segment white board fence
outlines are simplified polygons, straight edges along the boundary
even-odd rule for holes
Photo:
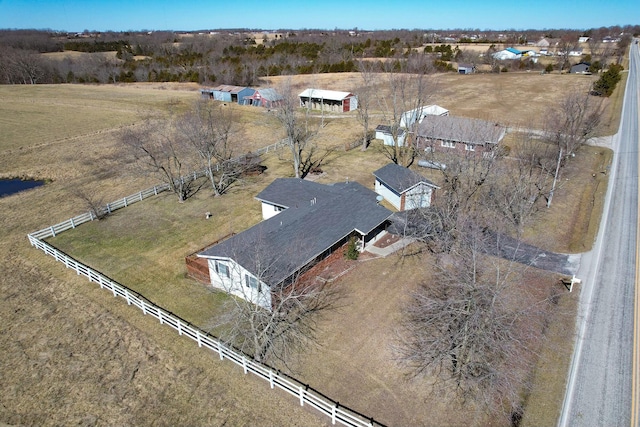
[[[239,350],[228,346],[214,336],[196,327],[186,320],[155,305],[142,295],[110,279],[106,276],[86,265],[79,262],[43,240],[74,228],[82,224],[97,219],[93,213],[89,212],[60,223],[29,234],[28,238],[31,245],[51,256],[79,275],[87,277],[89,281],[99,284],[100,288],[105,289],[117,297],[123,298],[127,303],[140,309],[144,315],[150,315],[159,320],[161,324],[168,325],[177,331],[179,335],[189,337],[200,346],[218,353],[220,360],[230,360],[242,368],[245,374],[250,372],[269,382],[271,388],[280,388],[298,399],[301,406],[307,404],[330,418],[333,425],[339,423],[346,426],[359,427],[384,426],[382,424],[342,405],[307,385],[267,365],[254,361],[251,357]],[[106,205],[103,209],[109,213],[163,192],[170,188],[166,183],[137,193]],[[204,172],[197,172],[183,179],[195,179]]]

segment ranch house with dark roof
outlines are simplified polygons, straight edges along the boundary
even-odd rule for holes
[[[470,153],[481,154],[491,152],[505,136],[506,128],[496,123],[483,120],[452,116],[437,116],[429,115],[418,126],[416,138],[418,146],[420,149],[443,151],[455,150],[461,153]]]
[[[257,195],[256,199],[262,203],[263,221],[247,230],[202,251],[196,256],[207,259],[210,283],[214,287],[250,301],[267,309],[271,308],[272,289],[292,284],[300,273],[324,258],[343,245],[353,236],[358,239],[360,249],[373,242],[384,232],[392,212],[378,204],[377,194],[356,182],[339,183],[326,185],[295,178],[279,178]]]

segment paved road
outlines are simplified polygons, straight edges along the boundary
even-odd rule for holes
[[[638,205],[638,99],[640,55],[636,43],[631,46],[631,63],[622,114],[620,129],[613,142],[615,152],[603,220],[593,251],[583,254],[577,276],[582,279],[578,325],[578,334],[562,414],[558,426],[630,426],[632,421],[632,357],[634,353],[634,300],[635,296]]]

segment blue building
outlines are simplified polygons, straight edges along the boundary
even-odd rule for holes
[[[251,97],[257,91],[248,87],[244,87],[229,85],[221,85],[213,88],[203,89],[200,90],[201,94],[204,99],[211,99],[219,101],[242,103],[242,100],[246,97]]]

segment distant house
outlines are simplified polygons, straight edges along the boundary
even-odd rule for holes
[[[383,125],[378,125],[375,130],[375,138],[382,140],[384,145],[392,146],[396,145],[393,135],[391,126]],[[397,145],[400,147],[404,146],[405,142],[406,132],[404,128],[397,128]]]
[[[493,57],[498,60],[509,60],[518,59],[522,57],[522,53],[520,50],[510,47],[503,50],[493,53]]]
[[[476,72],[477,70],[474,64],[467,64],[459,63],[457,69],[459,74],[471,74]]]
[[[356,110],[358,106],[357,97],[353,94],[349,92],[345,92],[319,89],[307,89],[299,94],[300,102],[300,107],[307,107],[316,110],[339,112],[347,112]]]
[[[488,153],[493,150],[504,137],[506,132],[506,128],[496,123],[477,119],[449,116],[427,116],[418,127],[416,136],[417,144],[421,149],[443,151],[456,150],[461,153],[470,153],[479,154]]]
[[[537,42],[535,44],[536,47],[545,48],[554,48],[558,45],[560,40],[559,39],[551,38],[542,38]]]
[[[202,97],[206,99],[211,99],[219,101],[232,102],[240,103],[245,97],[253,95],[255,93],[255,89],[245,87],[229,85],[219,85],[219,86],[200,90]]]
[[[568,56],[572,56],[574,57],[578,56],[582,56],[583,52],[583,49],[581,48],[574,48],[570,50],[569,51]]]
[[[605,36],[602,40],[603,43],[615,43],[621,41],[621,38],[617,37]]]
[[[435,196],[435,190],[439,187],[419,174],[409,169],[394,163],[391,163],[377,170],[373,173],[375,178],[375,191],[400,211],[421,208],[425,208],[430,206],[434,200]]]
[[[578,43],[587,43],[589,41],[590,37],[585,36],[581,36],[580,38],[579,36]]]
[[[252,302],[267,309],[271,308],[273,291],[294,284],[301,272],[323,259],[342,246],[352,237],[358,238],[360,250],[376,241],[385,231],[392,212],[379,204],[376,193],[356,182],[339,183],[326,185],[295,178],[278,178],[255,197],[261,202],[264,221],[200,252],[197,256],[207,261],[209,280],[212,286]]]
[[[585,74],[590,74],[589,70],[590,66],[590,64],[585,62],[580,62],[580,63],[573,65],[570,69],[570,73]]]
[[[275,89],[271,88],[265,88],[261,89],[257,89],[253,94],[243,97],[241,104],[246,105],[257,106],[267,108],[276,108],[281,105],[284,101],[284,97],[278,93]]]

